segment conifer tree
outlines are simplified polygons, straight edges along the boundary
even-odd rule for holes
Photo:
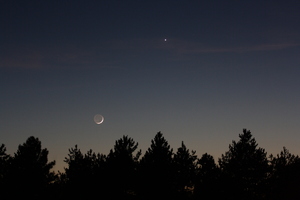
[[[231,145],[229,145],[229,149],[219,160],[219,164],[221,169],[224,176],[224,181],[223,183],[225,195],[228,199],[261,199],[263,195],[262,194],[265,189],[265,184],[269,168],[268,162],[265,150],[259,147],[255,139],[249,130],[244,129],[242,134],[239,135],[240,140],[237,142],[233,141]]]
[[[16,193],[12,194],[16,198],[21,196],[33,199],[46,199],[48,196],[43,196],[46,192],[49,186],[55,179],[55,174],[51,170],[55,164],[56,161],[48,162],[48,153],[49,153],[47,149],[42,149],[41,143],[39,139],[32,136],[30,136],[23,145],[19,145],[18,149],[14,156],[12,160],[10,171],[10,182],[9,184],[17,189]]]
[[[146,152],[141,161],[140,164],[140,187],[139,191],[142,196],[142,198],[146,199],[161,198],[170,198],[174,193],[174,173],[175,169],[173,163],[173,151],[161,132],[158,132],[154,138],[151,142],[151,145]]]

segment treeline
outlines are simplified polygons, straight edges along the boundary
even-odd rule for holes
[[[6,154],[5,144],[0,145],[0,196],[4,199],[28,198],[33,199],[167,199],[206,199],[255,200],[300,199],[300,158],[292,154],[285,148],[276,156],[271,155],[267,156],[267,152],[259,146],[249,130],[244,129],[242,134],[239,134],[239,141],[234,141],[229,146],[229,150],[223,154],[216,162],[211,155],[205,153],[199,159],[194,151],[190,151],[182,142],[181,146],[174,152],[161,132],[157,133],[143,156],[138,148],[138,144],[132,138],[125,136],[115,142],[114,146],[108,155],[96,153],[91,150],[85,153],[81,152],[77,145],[73,148],[69,149],[69,153],[64,161],[67,165],[64,172],[53,173],[51,169],[55,166],[55,161],[48,162],[48,150],[42,148],[39,138],[29,137],[25,143],[19,146],[17,151],[13,156]]]

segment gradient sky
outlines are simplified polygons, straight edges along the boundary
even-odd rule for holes
[[[29,136],[38,137],[42,142],[43,147],[50,151],[49,160],[56,160],[55,170],[62,170],[69,149],[77,144],[84,154],[88,149],[105,154],[113,148],[115,141],[125,135],[132,137],[138,144],[144,154],[157,132],[161,131],[175,152],[183,140],[189,149],[196,150],[199,157],[205,153],[209,153],[217,159],[228,150],[228,145],[234,140],[238,140],[238,134],[245,128],[250,129],[260,147],[265,148],[268,153],[278,154],[285,145],[293,154],[300,154],[300,137],[299,130],[300,108],[300,13],[300,1],[253,0],[237,1],[230,0],[210,1],[174,0],[170,1],[92,0],[51,0],[35,1],[12,0],[0,2],[0,91],[1,95],[0,114],[0,142],[5,144],[10,155],[16,152],[18,145],[24,143]],[[93,120],[94,114],[102,114],[105,118],[104,124],[96,125]]]

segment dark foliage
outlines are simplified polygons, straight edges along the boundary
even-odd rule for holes
[[[132,198],[136,195],[135,191],[137,186],[137,173],[138,161],[141,154],[141,150],[134,154],[138,147],[138,143],[135,143],[133,139],[127,136],[123,136],[123,138],[117,140],[115,144],[114,149],[110,151],[107,159],[108,171],[107,171],[109,176],[108,183],[110,186],[110,192],[109,196],[114,197],[123,198],[121,199],[128,198]]]
[[[158,132],[155,137],[151,142],[151,145],[146,152],[144,156],[141,160],[139,170],[139,179],[140,183],[139,188],[139,194],[145,199],[152,199],[158,196],[161,196],[165,198],[172,196],[174,189],[174,169],[172,159],[173,151],[167,141],[163,136],[161,132]]]
[[[178,148],[177,152],[174,156],[173,160],[175,169],[175,190],[176,196],[182,198],[180,199],[185,199],[192,196],[192,191],[194,186],[194,182],[196,177],[197,169],[197,156],[195,155],[196,151],[192,151],[190,152],[186,147],[182,141],[182,144],[180,148]]]
[[[274,200],[281,199],[289,200],[300,199],[300,158],[292,154],[284,147],[282,151],[276,157],[270,156],[270,161],[272,169],[270,174],[269,183],[269,198]]]
[[[108,155],[95,153],[91,150],[83,154],[77,145],[69,150],[69,154],[65,159],[67,166],[64,173],[50,172],[56,162],[48,162],[48,150],[41,147],[41,142],[36,137],[29,137],[23,145],[19,145],[17,152],[13,156],[7,155],[4,143],[0,147],[0,191],[3,199],[29,198],[34,199],[91,199],[96,197],[100,199],[204,199],[274,200],[281,199],[289,200],[300,199],[300,157],[292,154],[284,147],[280,154],[268,157],[264,149],[260,148],[249,130],[244,129],[243,133],[239,135],[239,141],[234,141],[229,146],[229,150],[220,157],[217,164],[211,155],[206,153],[198,160],[195,151],[190,151],[183,142],[175,154],[161,132],[157,133],[152,141],[150,146],[142,157],[138,145],[132,138],[125,136],[116,141],[115,145]]]
[[[262,199],[264,195],[263,194],[266,180],[268,173],[269,167],[267,158],[265,150],[259,147],[249,130],[244,129],[242,134],[239,135],[240,139],[238,142],[233,141],[231,145],[229,145],[229,149],[219,160],[219,164],[222,171],[223,197],[227,199]]]
[[[103,189],[107,189],[102,187],[106,186],[108,188],[106,180],[107,180],[106,165],[106,156],[99,154],[94,153],[90,149],[86,154],[82,154],[80,150],[76,144],[74,148],[69,149],[68,157],[65,158],[65,162],[69,165],[65,170],[65,174],[61,174],[60,179],[61,184],[65,187],[65,192],[61,193],[61,197],[69,198],[71,197],[77,199],[91,198],[99,192],[99,188]]]
[[[19,145],[18,149],[14,156],[11,160],[9,164],[9,168],[7,171],[6,178],[7,190],[5,191],[7,196],[13,199],[19,198],[42,199],[47,199],[49,196],[51,185],[55,179],[55,174],[50,171],[53,167],[55,165],[55,161],[49,162],[48,164],[48,150],[41,147],[41,143],[38,138],[33,137],[29,137],[23,145]],[[9,188],[14,188],[14,192]]]
[[[202,155],[202,156],[198,161],[198,165],[195,183],[194,194],[195,198],[200,199],[217,199],[220,197],[221,193],[220,194],[221,188],[220,179],[221,173],[220,169],[216,164],[214,158],[210,155],[206,153]]]
[[[6,154],[6,148],[4,144],[3,143],[0,147],[0,187],[2,191],[4,191],[6,190],[7,178],[8,171],[10,166],[11,158],[10,156]]]

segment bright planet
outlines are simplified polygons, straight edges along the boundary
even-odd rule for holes
[[[97,124],[102,124],[104,120],[104,117],[102,115],[98,114],[97,113],[94,117],[94,122]]]

